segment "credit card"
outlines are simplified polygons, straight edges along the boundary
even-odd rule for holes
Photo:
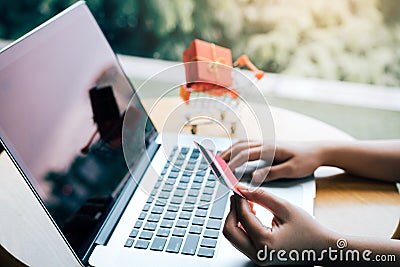
[[[218,181],[227,187],[235,193],[243,198],[246,198],[242,194],[237,188],[239,182],[225,161],[220,157],[214,154],[204,147],[195,141],[194,142],[199,149],[203,157],[212,171],[216,177]]]

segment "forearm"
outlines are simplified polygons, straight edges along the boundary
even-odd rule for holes
[[[328,166],[332,166],[340,168],[351,174],[364,177],[388,181],[400,181],[400,140],[395,140],[393,141],[366,141],[344,142],[334,142],[327,144],[321,144],[321,165]]]

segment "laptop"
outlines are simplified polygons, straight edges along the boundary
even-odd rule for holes
[[[229,210],[228,201],[230,191],[216,180],[193,141],[202,143],[206,137],[190,135],[179,136],[179,143],[163,143],[168,133],[158,133],[107,41],[84,2],[77,3],[5,48],[0,53],[0,141],[34,194],[49,220],[78,263],[85,266],[243,266],[249,264],[249,260],[232,246],[222,235],[224,219]],[[312,180],[267,186],[266,189],[285,198],[312,213],[315,186]],[[212,138],[216,152],[226,149],[232,141],[224,138]],[[260,208],[258,216],[267,221],[271,214]],[[129,113],[136,118],[125,127],[124,119]],[[129,144],[123,146],[123,140]]]

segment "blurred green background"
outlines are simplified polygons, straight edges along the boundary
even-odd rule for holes
[[[232,49],[234,58],[245,52],[258,67],[268,72],[281,73],[297,76],[364,83],[393,87],[400,87],[400,0],[395,0],[87,0],[88,5],[113,48],[117,53],[154,58],[181,61],[182,53],[194,38],[200,38]],[[324,103],[316,101],[285,98],[267,95],[270,104],[305,114],[324,121],[341,129],[360,139],[400,138],[400,112],[396,110],[384,110],[365,107]],[[14,40],[72,4],[76,0],[0,0],[0,39]]]
[[[88,0],[87,3],[112,46],[118,53],[180,61],[182,52],[194,38],[199,38],[231,48],[235,58],[243,53],[248,54],[258,67],[270,72],[391,86],[400,86],[400,5],[399,0],[204,0]],[[15,39],[76,1],[70,0],[0,0],[0,39]]]

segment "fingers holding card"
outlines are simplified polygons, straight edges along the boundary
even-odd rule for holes
[[[211,169],[214,174],[219,181],[226,186],[236,194],[244,198],[243,194],[236,188],[239,182],[225,161],[219,156],[215,155],[203,146],[196,142],[195,143],[199,149],[202,155]]]

